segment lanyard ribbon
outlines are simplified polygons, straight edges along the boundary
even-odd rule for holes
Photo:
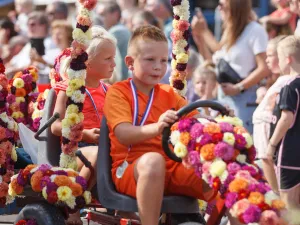
[[[100,115],[97,108],[93,98],[91,94],[87,88],[86,87],[86,92],[89,97],[96,112],[96,114],[100,123],[101,123],[100,116]],[[106,96],[107,90],[107,89],[103,83],[101,81],[100,83],[105,94]]]
[[[145,123],[149,115],[152,105],[154,97],[154,89],[153,87],[150,93],[150,96],[147,103],[146,109],[143,115],[140,123],[138,123],[138,113],[139,107],[137,90],[133,80],[130,80],[131,90],[132,90],[133,102],[133,125],[136,126],[143,126]],[[132,146],[130,145],[128,149],[128,153],[130,151]]]

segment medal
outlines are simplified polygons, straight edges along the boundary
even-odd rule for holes
[[[134,111],[133,116],[133,125],[136,126],[143,126],[147,119],[153,102],[154,96],[154,88],[151,90],[149,99],[147,104],[146,109],[142,117],[140,124],[138,124],[138,98],[137,91],[132,79],[131,78],[130,82],[133,98],[134,102],[133,107]],[[118,167],[116,172],[116,176],[118,179],[122,178],[123,175],[129,164],[128,164],[127,160],[126,160],[132,146],[129,146],[127,155],[123,163]]]

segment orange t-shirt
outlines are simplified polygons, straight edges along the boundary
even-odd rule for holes
[[[85,100],[83,106],[83,110],[84,118],[83,125],[84,129],[100,128],[103,115],[103,110],[104,102],[106,94],[101,84],[99,82],[99,87],[95,88],[86,87],[89,92],[90,92],[94,101],[99,114],[100,120],[100,122],[98,118],[97,113],[88,94],[86,94]],[[54,88],[57,93],[60,91],[66,91],[66,89],[68,85],[68,81],[66,80],[65,80],[56,85]],[[108,89],[108,86],[104,85],[106,89]]]
[[[113,163],[112,167],[115,168],[122,164],[128,152],[128,147],[120,144],[114,133],[115,127],[121,123],[127,122],[132,124],[133,118],[133,101],[132,92],[130,84],[130,79],[127,80],[117,83],[110,87],[107,93],[104,106],[104,115],[106,116],[110,133],[109,135],[111,142],[111,154]],[[168,85],[159,84],[154,87],[154,97],[151,109],[150,110],[149,115],[144,125],[156,123],[161,115],[168,110],[172,109],[178,110],[188,103],[185,99],[174,92],[172,87]],[[127,158],[129,164],[147,152],[158,152],[162,154],[166,157],[163,151],[161,143],[161,134],[156,137],[138,144],[133,145]],[[144,114],[149,97],[141,92],[137,91],[139,108],[138,111],[138,120],[140,124],[143,113]],[[187,116],[193,116],[199,113],[197,111],[193,111]]]

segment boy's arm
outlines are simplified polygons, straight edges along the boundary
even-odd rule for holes
[[[141,143],[142,142],[153,138],[159,135],[160,135],[164,128],[169,126],[171,124],[169,123],[174,123],[177,119],[176,112],[171,110],[168,110],[168,111],[161,115],[158,122],[156,123],[146,125],[142,126],[135,126],[130,123],[121,123],[115,127],[114,131],[115,135],[121,144],[128,146],[135,144]]]
[[[277,25],[283,25],[288,23],[291,17],[292,16],[290,12],[288,12],[284,13],[281,17],[274,17],[268,16],[267,18],[267,22]]]

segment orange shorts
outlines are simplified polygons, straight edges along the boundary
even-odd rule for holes
[[[203,193],[203,180],[201,179],[195,174],[194,169],[187,169],[180,163],[175,162],[171,160],[167,160],[166,163],[165,191],[164,195],[182,195],[204,200],[208,202],[214,199],[217,193],[213,190],[208,191],[205,193]],[[116,188],[117,192],[136,198],[136,189],[137,185],[134,177],[134,173],[135,161],[134,163],[129,164],[122,177],[123,178],[116,178],[116,172],[117,168],[112,169],[112,175]]]

